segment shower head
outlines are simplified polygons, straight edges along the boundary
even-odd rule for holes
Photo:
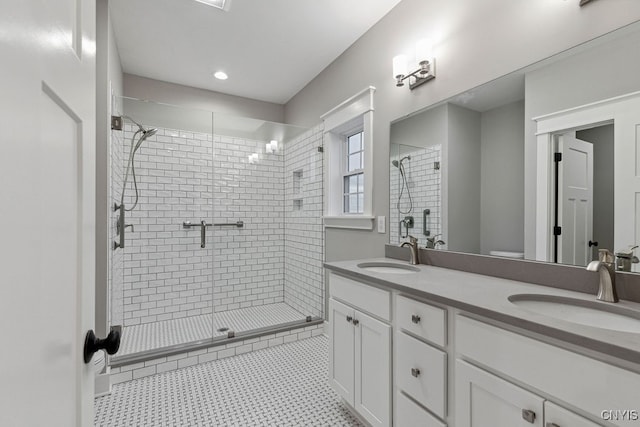
[[[395,160],[392,161],[393,166],[397,167],[399,168],[405,160],[411,160],[411,156],[409,155],[406,156],[399,160],[401,161]]]
[[[143,142],[148,138],[156,134],[158,129],[156,128],[145,129],[141,127],[142,134],[135,146],[134,151],[135,152],[139,149],[142,143]]]

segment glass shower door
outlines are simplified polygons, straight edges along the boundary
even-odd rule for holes
[[[214,227],[214,264],[213,268],[214,296],[213,330],[215,336],[247,334],[276,329],[283,326],[300,324],[323,315],[322,240],[322,153],[317,149],[321,142],[321,133],[302,128],[252,119],[214,114],[214,223],[222,225]],[[240,220],[244,227],[234,226]]]
[[[122,342],[119,357],[206,340],[211,338],[212,292],[212,229],[206,225],[212,222],[212,150],[211,113],[123,98],[123,130],[112,132],[112,197],[115,204],[125,206],[113,211],[114,241],[119,242],[124,231],[124,247],[114,247],[112,254],[112,324],[123,324]],[[124,221],[117,225],[124,209]]]

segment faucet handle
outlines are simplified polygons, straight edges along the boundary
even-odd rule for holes
[[[411,244],[417,244],[418,240],[416,237],[409,235],[408,237]]]
[[[615,262],[615,257],[613,253],[607,249],[598,249],[599,259],[601,262],[611,264]]]

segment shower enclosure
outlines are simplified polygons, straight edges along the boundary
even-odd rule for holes
[[[132,361],[172,351],[222,343],[230,338],[249,337],[308,324],[322,319],[324,303],[322,205],[322,132],[292,126],[126,98],[115,98],[112,109],[121,120],[115,119],[110,148],[111,247],[109,287],[110,295],[109,324],[123,326],[121,348],[114,361]]]

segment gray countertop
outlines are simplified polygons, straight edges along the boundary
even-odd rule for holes
[[[394,289],[409,295],[413,295],[491,319],[547,337],[553,340],[570,344],[591,352],[595,352],[631,363],[634,370],[640,369],[640,333],[625,332],[578,324],[553,318],[524,309],[510,302],[508,297],[517,294],[535,294],[561,296],[588,301],[595,301],[595,296],[583,293],[550,287],[426,265],[417,265],[420,271],[409,274],[383,273],[373,273],[357,266],[364,262],[381,262],[408,265],[408,263],[389,258],[377,258],[324,263],[325,268],[347,277]],[[625,301],[620,301],[617,305],[640,312],[640,303]]]

